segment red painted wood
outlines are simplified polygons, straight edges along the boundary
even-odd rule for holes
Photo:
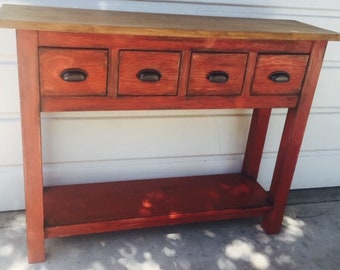
[[[257,52],[249,52],[248,56],[247,67],[245,74],[245,78],[242,91],[242,97],[246,99],[251,95],[250,91],[252,86],[254,74],[255,72],[255,68],[257,57]],[[263,104],[262,106],[258,106],[261,107],[267,107]],[[257,106],[253,107],[251,108],[257,108],[255,107]]]
[[[260,165],[267,132],[269,122],[271,113],[271,108],[262,108],[260,109],[254,109],[253,112],[252,119],[249,132],[248,139],[243,162],[242,173],[247,176],[251,177],[255,180],[257,179]]]
[[[44,238],[119,230],[260,215],[264,215],[262,226],[267,233],[279,232],[290,186],[320,69],[326,42],[282,40],[232,40],[217,38],[164,37],[42,32],[18,31],[18,52],[23,134],[28,248],[30,262],[44,261]],[[178,178],[52,187],[46,187],[43,194],[40,124],[40,111],[119,110],[196,109],[224,109],[229,108],[253,108],[254,110],[241,174],[229,175],[185,177]],[[289,108],[269,196],[256,181],[258,174],[271,108]],[[59,80],[61,70],[75,66],[91,71],[89,80],[78,87],[63,88]],[[230,89],[212,87],[204,78],[211,69],[225,69],[231,74]],[[142,69],[159,69],[163,77],[160,82],[146,84],[137,80],[135,75]],[[278,84],[268,81],[268,75],[275,70],[288,71],[291,75],[291,82]]]
[[[229,53],[193,53],[192,55],[188,89],[188,95],[240,95],[242,90],[247,61],[247,54]],[[207,75],[214,71],[222,71],[226,73],[228,77],[226,83],[215,83],[208,80]]]
[[[32,263],[44,261],[45,257],[44,250],[44,235],[43,212],[43,186],[42,163],[41,135],[40,118],[40,111],[38,63],[37,40],[37,32],[31,31],[17,30],[17,43],[18,65],[19,74],[24,74],[19,79],[21,106],[22,141],[23,145],[23,155],[24,175],[25,191],[27,238],[27,251],[28,261]]]
[[[83,33],[68,33],[41,31],[39,34],[39,46],[64,47],[102,48],[121,48],[134,50],[137,48],[141,50],[166,50],[190,50],[201,51],[202,49],[223,52],[244,52],[255,51],[259,52],[286,53],[306,54],[310,53],[312,45],[312,41],[306,40],[249,40],[243,39],[239,40],[235,40],[212,38],[189,38],[181,37],[177,38],[171,37],[116,35],[91,34]]]
[[[305,83],[302,89],[300,99],[299,106],[296,108],[290,108],[287,115],[283,133],[280,145],[270,190],[270,201],[273,205],[273,209],[265,215],[262,224],[262,226],[266,233],[273,234],[278,233],[280,230],[287,200],[297,161],[305,130],[306,125],[318,79],[327,42],[325,41],[315,41],[308,65]]]
[[[107,79],[108,57],[108,51],[103,49],[99,50],[70,49],[40,48],[39,50],[40,86],[42,96],[91,96],[96,95],[103,96],[107,94]],[[63,80],[61,77],[62,72],[68,69],[75,69],[73,68],[84,70],[87,76],[84,81],[71,82]]]
[[[140,51],[121,51],[119,61],[118,96],[156,96],[177,95],[181,53],[177,52]],[[138,73],[146,73],[146,70],[160,73],[159,74],[159,81],[144,81],[138,78]]]
[[[108,232],[125,230],[145,228],[174,225],[197,222],[216,221],[221,220],[250,217],[261,216],[270,210],[270,206],[264,206],[262,207],[240,209],[233,209],[217,210],[195,213],[179,214],[173,219],[168,216],[158,216],[146,218],[135,218],[111,221],[103,221],[92,223],[88,223],[69,225],[50,227],[45,227],[45,238],[52,238],[87,234]]]
[[[119,51],[116,49],[112,49],[108,51],[108,64],[107,83],[107,96],[109,97],[113,97],[117,96],[118,84],[118,70],[119,60],[118,62],[119,55]]]
[[[299,94],[301,90],[305,74],[309,56],[307,55],[286,55],[260,54],[258,57],[255,72],[254,82],[253,83],[251,93],[254,95],[276,95]],[[272,73],[277,71],[282,72],[287,72],[290,76],[289,82],[274,82],[268,78]]]
[[[222,175],[187,177],[164,179],[129,181],[78,185],[62,186],[45,188],[44,195],[45,215],[45,225],[51,233],[54,227],[82,224],[90,224],[110,222],[110,230],[120,230],[125,228],[139,228],[147,226],[156,226],[179,223],[212,220],[246,216],[254,212],[253,215],[267,211],[270,207],[267,202],[267,192],[258,184],[250,178],[237,174],[235,175]],[[68,234],[65,226],[63,234]],[[117,229],[115,225],[113,221],[117,221]]]
[[[176,94],[180,97],[186,96],[187,94],[188,81],[190,69],[190,67],[191,51],[185,50],[181,52],[181,62],[179,78],[178,93]]]
[[[42,111],[48,112],[61,111],[69,111],[122,110],[146,110],[177,109],[221,109],[244,108],[282,108],[297,107],[299,97],[295,95],[291,96],[251,96],[247,97],[239,96],[231,96],[226,97],[220,96],[201,96],[189,97],[167,96],[136,97],[128,96],[115,98],[103,97],[43,97],[41,101]]]

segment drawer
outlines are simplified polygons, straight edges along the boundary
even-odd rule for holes
[[[147,51],[120,51],[119,56],[119,67],[118,90],[118,95],[123,96],[158,96],[177,95],[181,54],[180,52],[169,52]]]
[[[263,54],[259,54],[257,60],[255,73],[251,91],[252,95],[296,95],[300,93],[304,79],[309,56],[307,55],[285,55]]]
[[[44,96],[100,96],[106,95],[107,91],[107,70],[108,54],[107,50],[101,49],[72,49],[50,48],[39,48],[40,83],[41,93]]]
[[[242,90],[248,55],[244,53],[192,53],[188,90],[187,95],[241,95]]]

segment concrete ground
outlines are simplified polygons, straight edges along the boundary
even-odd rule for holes
[[[340,269],[340,189],[309,190],[292,192],[287,208],[281,234],[271,236],[265,235],[259,225],[261,218],[254,218],[185,225],[82,236],[46,240],[46,250],[47,258],[46,262],[32,265],[27,264],[25,236],[25,213],[21,211],[0,213],[0,270],[70,270],[74,269],[81,270],[105,270],[109,269],[118,270],[173,270],[177,269],[186,270],[210,270],[273,269],[309,269],[335,270]]]

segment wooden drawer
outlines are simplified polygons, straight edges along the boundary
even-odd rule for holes
[[[290,95],[299,94],[304,80],[307,65],[309,57],[308,55],[286,55],[264,54],[260,54],[257,59],[255,73],[251,91],[252,95]]]
[[[120,51],[119,58],[119,68],[118,91],[118,95],[123,96],[123,95],[132,96],[159,96],[176,95],[178,86],[180,61],[181,57],[181,52],[167,52],[145,51]]]
[[[101,49],[72,49],[50,48],[39,48],[39,55],[40,79],[41,94],[45,96],[101,96],[106,95],[107,91],[107,70],[108,54],[107,50]]]
[[[192,53],[191,66],[189,78],[188,95],[241,95],[243,84],[247,61],[248,54],[242,53]]]

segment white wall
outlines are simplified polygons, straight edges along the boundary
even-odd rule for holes
[[[137,179],[184,175],[221,173],[238,171],[241,166],[250,117],[249,110],[214,110],[208,111],[198,110],[196,111],[110,112],[76,113],[49,113],[43,115],[43,136],[46,185],[128,179]],[[239,0],[137,1],[119,0],[93,1],[87,0],[67,1],[63,0],[43,1],[0,1],[0,3],[26,4],[153,12],[249,17],[295,19],[340,32],[340,2],[336,0],[311,1],[307,0],[288,0],[264,1]],[[339,186],[340,180],[340,93],[340,43],[331,42],[328,48],[294,180],[293,188],[303,188]],[[15,34],[13,30],[0,29],[0,211],[20,209],[24,208],[24,202],[19,104],[16,63]],[[277,110],[272,117],[260,173],[260,182],[268,188],[284,118],[283,110]]]

